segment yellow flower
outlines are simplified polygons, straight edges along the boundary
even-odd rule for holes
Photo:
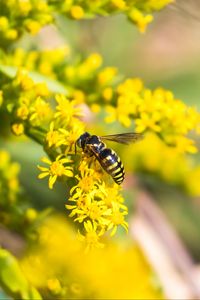
[[[24,104],[22,105],[17,109],[17,113],[16,113],[18,118],[19,118],[23,120],[27,119],[29,114],[29,110],[27,106],[27,105]]]
[[[85,102],[86,95],[85,94],[83,91],[76,89],[78,90],[74,90],[72,94],[75,101],[80,104]]]
[[[125,221],[124,216],[128,214],[128,210],[127,209],[122,211],[120,211],[120,207],[117,202],[113,202],[112,205],[112,212],[109,218],[110,222],[109,227],[108,225],[108,230],[112,229],[111,234],[112,237],[116,232],[118,226],[121,225],[127,232],[128,230],[128,223]]]
[[[33,105],[32,105],[30,109],[31,115],[29,119],[30,121],[35,123],[35,124],[39,125],[46,120],[51,118],[51,114],[52,112],[50,106],[50,104],[48,103],[40,97],[37,97]]]
[[[38,168],[42,173],[37,177],[41,179],[47,176],[49,176],[49,188],[52,189],[55,182],[56,182],[57,178],[66,177],[73,177],[73,174],[72,167],[65,165],[72,162],[73,161],[65,157],[64,158],[62,154],[56,157],[56,160],[52,162],[52,161],[45,157],[42,158],[42,162],[46,163],[51,166],[48,167],[50,168],[38,166]]]
[[[33,80],[29,77],[26,70],[19,70],[17,74],[15,79],[14,84],[19,85],[20,85],[20,86],[23,91],[27,91],[32,89],[34,85],[34,84]]]
[[[16,123],[12,124],[11,128],[13,133],[18,136],[22,135],[23,133],[24,135],[24,125],[21,123]]]
[[[111,234],[115,234],[118,225],[122,225],[126,230],[128,226],[127,223],[124,219],[124,217],[127,213],[127,207],[123,203],[123,198],[119,192],[121,188],[113,182],[111,186],[110,186],[103,180],[105,173],[100,166],[93,162],[89,162],[90,158],[86,158],[81,161],[79,168],[79,174],[74,177],[78,180],[78,184],[71,188],[70,193],[69,203],[65,207],[71,211],[69,216],[74,218],[74,222],[84,223],[90,220],[93,225],[93,231],[97,230],[96,234],[99,236],[104,233],[108,230],[113,229]]]
[[[25,217],[28,222],[32,222],[36,219],[38,214],[36,210],[32,208],[29,208],[26,210]]]
[[[109,222],[106,217],[110,215],[112,211],[105,205],[104,201],[100,200],[94,200],[94,196],[91,194],[87,194],[89,195],[85,195],[85,197],[82,196],[76,200],[73,200],[73,196],[68,200],[71,201],[77,202],[77,205],[71,205],[73,206],[66,205],[67,210],[68,209],[72,209],[72,214],[71,212],[70,217],[77,215],[77,216],[74,221],[83,222],[84,220],[89,218],[92,222],[95,222],[102,226],[107,225],[108,225]]]
[[[72,147],[75,147],[75,144],[77,140],[80,136],[85,130],[85,127],[83,123],[79,119],[75,119],[75,118],[71,120],[70,125],[68,129],[60,128],[59,129],[59,133],[61,134],[62,138],[61,140],[63,145],[67,146],[65,152],[66,153],[72,149]]]
[[[8,29],[5,34],[5,35],[8,40],[13,40],[17,39],[18,35],[18,31],[15,29]]]
[[[126,7],[126,2],[123,0],[111,0],[111,3],[117,8],[121,10],[124,10]]]
[[[81,112],[81,108],[77,106],[77,102],[75,100],[71,100],[71,101],[67,99],[66,98],[64,95],[56,95],[56,100],[58,104],[57,104],[56,108],[57,112],[55,114],[55,118],[61,118],[62,122],[63,120],[65,124],[67,124],[75,118],[82,116],[83,116],[83,113]]]
[[[0,170],[3,170],[5,167],[5,169],[7,168],[9,163],[10,163],[10,156],[8,152],[4,150],[0,150]]]
[[[95,114],[99,113],[101,110],[101,106],[99,104],[93,103],[95,104],[92,104],[90,108],[91,108],[91,111]]]
[[[102,92],[102,95],[106,102],[110,102],[112,100],[113,94],[113,89],[110,87],[105,88]]]
[[[175,149],[178,153],[182,153],[186,152],[193,153],[193,154],[198,152],[198,150],[196,146],[193,144],[195,144],[194,141],[188,138],[182,136],[178,136],[180,137],[177,137],[175,142],[176,146]]]
[[[158,123],[161,117],[159,117],[161,116],[157,113],[148,114],[144,112],[142,113],[141,114],[140,119],[136,119],[135,121],[136,127],[136,131],[138,132],[142,132],[148,129],[151,129],[152,131],[159,132],[161,131],[161,128],[159,124]]]
[[[125,81],[118,85],[117,90],[118,93],[122,95],[127,95],[127,96],[133,93],[138,93],[142,91],[143,87],[143,83],[141,79],[137,78],[128,78],[130,79],[126,79]]]
[[[6,31],[8,29],[9,25],[9,20],[6,18],[8,17],[2,16],[0,18],[0,31]]]
[[[57,130],[54,129],[55,125],[55,123],[53,122],[50,123],[50,128],[46,135],[46,141],[48,145],[49,149],[50,148],[53,146],[58,147],[65,143],[65,139],[66,139],[64,134],[61,131],[60,133],[61,129],[60,128],[60,132],[59,129]]]
[[[19,0],[18,3],[18,8],[16,9],[19,9],[20,14],[24,16],[29,15],[27,14],[31,11],[32,7],[32,6],[29,0]]]
[[[39,96],[44,97],[49,95],[49,91],[47,86],[46,83],[42,82],[43,83],[39,83],[35,84],[34,88],[35,90],[36,95]]]
[[[93,53],[89,55],[86,59],[84,63],[85,64],[89,67],[90,70],[95,70],[99,68],[102,64],[102,58],[100,54],[98,53]]]
[[[84,11],[82,7],[77,5],[73,5],[71,8],[70,13],[72,17],[73,18],[77,20],[82,19],[84,16]]]
[[[100,237],[102,236],[103,232],[98,232],[97,229],[98,229],[96,224],[88,220],[89,221],[84,222],[84,228],[86,232],[83,236],[79,231],[79,239],[83,242],[85,243],[86,247],[86,252],[95,248],[103,248],[104,246],[103,244],[99,242]]]
[[[125,105],[120,105],[115,108],[115,107],[108,105],[110,106],[106,106],[105,110],[109,115],[105,117],[105,122],[107,123],[111,123],[115,121],[119,121],[120,123],[126,127],[130,127],[131,123],[130,112],[128,107],[124,104]]]
[[[41,27],[41,25],[38,21],[30,19],[27,19],[24,24],[25,24],[27,30],[33,35],[37,34],[39,31]]]
[[[148,15],[144,15],[141,11],[135,8],[131,9],[128,15],[129,15],[130,20],[134,22],[137,26],[139,28],[140,32],[144,33],[148,24],[153,21],[153,16],[149,14]]]
[[[48,278],[47,285],[48,289],[55,295],[58,295],[62,290],[62,288],[60,282],[57,278],[50,278],[49,280]]]
[[[104,68],[100,73],[99,71],[98,78],[98,83],[102,86],[106,86],[104,85],[110,84],[115,77],[117,73],[117,69],[113,67],[106,67],[108,68]]]

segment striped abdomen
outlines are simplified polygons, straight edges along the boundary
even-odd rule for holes
[[[121,184],[123,182],[125,173],[124,171],[124,167],[119,157],[112,149],[102,147],[103,149],[99,151],[97,158],[99,161],[101,165],[106,172],[111,175],[113,179],[117,184]]]

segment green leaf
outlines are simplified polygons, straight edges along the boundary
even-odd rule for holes
[[[46,82],[44,83],[46,83],[49,90],[55,93],[62,93],[66,95],[70,94],[69,93],[69,89],[56,80],[51,79],[37,72],[33,71],[28,71],[28,74],[32,80],[36,83]],[[18,70],[18,68],[13,66],[8,66],[0,64],[0,72],[11,78],[13,78],[15,77]]]
[[[38,300],[42,299],[40,295],[36,289],[30,286],[21,269],[15,257],[8,252],[8,251],[4,249],[0,249],[0,283],[7,293],[14,297],[16,297],[20,296],[21,299],[38,299]]]

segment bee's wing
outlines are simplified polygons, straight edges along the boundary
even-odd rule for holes
[[[101,136],[101,139],[104,140],[112,141],[124,144],[128,144],[133,143],[143,138],[143,135],[139,133],[123,133],[121,134],[117,134],[111,135]]]

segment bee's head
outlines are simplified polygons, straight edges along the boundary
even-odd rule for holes
[[[78,147],[84,149],[87,138],[91,136],[90,135],[88,132],[86,132],[83,134],[77,139],[76,144]]]

